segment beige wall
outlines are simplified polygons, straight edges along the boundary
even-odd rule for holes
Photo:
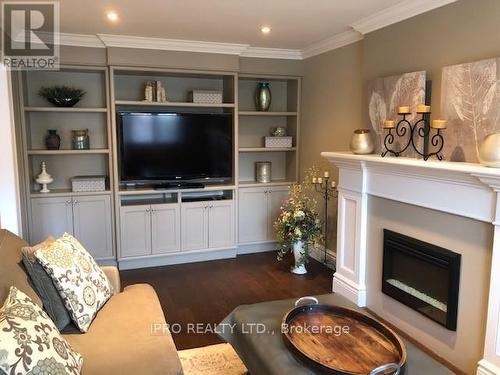
[[[365,80],[390,75],[419,70],[426,70],[428,78],[433,81],[432,98],[434,116],[439,116],[441,96],[441,68],[445,66],[487,58],[500,56],[500,1],[496,0],[458,0],[460,1],[371,33],[365,36],[364,43],[364,51],[363,72]]]
[[[319,156],[321,151],[344,151],[349,149],[349,142],[354,128],[370,127],[368,118],[366,86],[367,81],[373,78],[426,69],[428,78],[432,80],[432,99],[434,118],[440,117],[441,70],[444,66],[497,56],[500,56],[500,0],[460,0],[459,1],[365,35],[364,40],[305,60],[302,99],[302,117],[300,163],[300,171],[314,164],[324,169],[330,167],[336,177],[336,170]],[[333,202],[330,216],[336,221],[336,202]],[[331,238],[336,230],[333,224]]]
[[[344,150],[349,148],[350,137],[353,130],[360,127],[362,122],[361,106],[363,94],[362,65],[363,43],[360,42],[313,57],[305,61],[302,95],[302,117],[300,166],[302,170],[316,164],[324,169],[330,168],[330,164],[320,157],[320,152],[330,150]]]
[[[428,348],[467,374],[474,374],[477,364],[482,357],[484,340],[491,260],[492,234],[492,226],[482,222],[432,210],[374,197],[370,197],[369,202],[368,234],[370,241],[368,248],[367,290],[368,294],[367,307],[383,318],[399,328],[414,339],[424,344]],[[381,293],[383,241],[383,228],[392,230],[448,249],[462,255],[461,262],[459,301],[457,331],[451,331],[387,296]]]

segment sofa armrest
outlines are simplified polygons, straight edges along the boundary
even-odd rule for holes
[[[121,292],[121,284],[120,275],[117,267],[113,266],[102,266],[101,268],[107,277],[110,282],[110,283],[113,288],[113,295],[115,295]]]

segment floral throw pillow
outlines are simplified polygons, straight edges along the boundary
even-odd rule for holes
[[[82,356],[73,350],[60,334],[58,330],[47,314],[26,295],[15,287],[11,287],[8,297],[0,311],[0,373],[10,374],[51,375],[80,374],[83,362]]]
[[[81,332],[87,332],[95,316],[100,309],[112,295],[112,288],[107,277],[96,263],[92,257],[74,237],[66,233],[51,244],[34,252],[36,257],[52,279],[54,284],[59,292],[72,319]]]

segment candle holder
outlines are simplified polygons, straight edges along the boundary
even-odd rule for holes
[[[323,178],[313,178],[313,184],[316,192],[321,194],[324,200],[324,264],[328,265],[327,251],[328,237],[328,201],[332,198],[337,198],[338,192],[334,181],[329,182],[330,178],[326,171]]]
[[[426,162],[430,157],[435,156],[439,160],[444,160],[441,152],[444,146],[444,140],[440,128],[434,129],[436,132],[430,139],[430,143],[436,151],[432,152],[429,152],[426,142],[430,135],[433,128],[430,125],[430,112],[417,112],[417,114],[421,115],[421,118],[412,125],[406,117],[411,113],[399,113],[402,118],[394,128],[390,128],[384,139],[384,144],[385,150],[380,154],[383,158],[389,153],[397,157],[407,150],[411,146]],[[402,137],[408,136],[408,139],[404,147],[399,150],[393,149],[395,141],[395,136]],[[419,138],[423,139],[423,149],[420,149],[416,142]],[[393,129],[395,133],[393,135]]]

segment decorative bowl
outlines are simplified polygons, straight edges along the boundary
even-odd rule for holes
[[[85,94],[84,90],[78,88],[63,86],[52,86],[50,87],[43,87],[38,91],[39,96],[43,97],[52,104],[57,107],[72,107],[80,101]]]

